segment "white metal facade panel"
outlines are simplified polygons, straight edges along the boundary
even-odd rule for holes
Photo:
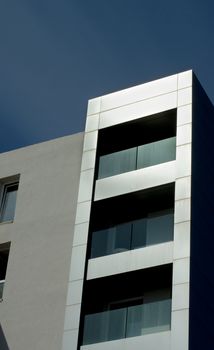
[[[89,223],[90,210],[92,201],[92,179],[94,174],[98,132],[101,129],[172,109],[177,108],[177,137],[176,160],[174,161],[96,181],[95,201],[175,181],[175,209],[174,242],[163,244],[161,248],[157,246],[98,258],[89,260],[87,279],[106,276],[136,269],[148,267],[164,263],[173,262],[172,309],[172,316],[171,331],[101,343],[81,347],[81,350],[126,350],[133,349],[158,350],[188,350],[189,267],[190,249],[190,206],[191,190],[190,186],[191,178],[191,142],[192,102],[192,71],[186,71],[172,76],[118,92],[97,98],[89,101],[82,165],[82,171],[91,169],[89,182],[86,178],[86,171],[81,178],[76,219],[76,235],[81,235],[80,225],[85,224],[83,238],[79,238],[74,235],[74,242],[84,243],[80,249],[79,257],[72,264],[80,264],[81,268],[77,275],[79,281],[83,282],[84,274],[82,267],[85,263],[85,253],[87,245],[86,228]],[[75,329],[64,331],[63,350],[70,350],[68,344],[70,340],[71,350],[76,350],[77,333]],[[67,319],[71,321],[69,304],[66,311]],[[71,267],[70,283],[74,272],[77,267]],[[72,289],[70,284],[69,295],[72,301]],[[74,244],[73,249],[75,253],[76,246]],[[74,295],[76,287],[73,286]]]

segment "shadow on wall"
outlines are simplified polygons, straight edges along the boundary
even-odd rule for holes
[[[10,350],[5,337],[3,330],[0,324],[0,349],[3,350]]]

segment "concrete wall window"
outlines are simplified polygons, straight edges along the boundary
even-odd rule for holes
[[[160,211],[148,213],[147,216],[140,219],[113,226],[102,230],[96,231],[92,233],[91,254],[91,258],[95,258],[101,256],[123,252],[132,249],[140,248],[173,240],[174,218],[173,208]]]
[[[5,283],[6,274],[8,261],[10,247],[10,243],[6,243],[4,244],[0,244],[0,300],[2,300],[3,296],[3,291]]]
[[[13,221],[15,213],[16,201],[17,194],[18,188],[18,182],[14,182],[16,183],[12,183],[4,184],[3,187],[2,196],[0,212],[0,222]]]
[[[98,180],[99,179],[119,174],[130,171],[147,167],[166,162],[174,160],[176,156],[176,137],[173,137],[146,144],[141,145],[141,146],[128,149],[101,156],[99,159]]]
[[[89,300],[85,300],[86,309],[84,313],[83,321],[82,344],[84,345],[149,334],[166,331],[170,330],[171,326],[171,268],[170,264],[165,266],[143,270],[132,273],[123,274],[112,277],[102,278],[91,283],[89,290],[93,291],[94,295],[90,294],[90,307],[87,303]]]

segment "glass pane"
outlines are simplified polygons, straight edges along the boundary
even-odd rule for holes
[[[83,339],[83,345],[106,341],[108,337],[108,313],[104,312],[99,313],[91,314],[85,316],[84,322]]]
[[[103,178],[119,174],[130,171],[136,169],[136,156],[137,148],[135,147],[129,149],[102,156],[101,156],[99,160],[99,164],[98,179]]]
[[[131,223],[127,223],[119,225],[113,227],[98,231],[93,232],[92,237],[91,259],[92,258],[122,252],[130,249],[131,235]]]
[[[170,161],[175,159],[176,155],[176,137],[171,137],[173,138],[170,138],[151,143],[143,145],[138,147],[137,166],[138,169],[158,164]]]
[[[126,318],[127,312],[127,308],[122,308],[124,309],[120,309],[102,312],[85,316],[84,324],[83,339],[83,345],[101,342],[117,339],[121,339],[125,337]]]
[[[145,218],[139,220],[133,221],[132,236],[132,242],[131,247],[132,249],[144,247],[146,246],[146,229],[147,219]]]
[[[146,303],[142,305],[133,306],[128,308],[127,323],[127,328],[126,337],[138,336],[139,335],[168,330],[170,329],[171,319],[171,299],[162,300],[156,301],[150,303]]]
[[[108,340],[112,340],[125,338],[126,319],[127,313],[127,308],[123,308],[121,309],[113,310],[109,311],[109,325]]]
[[[143,316],[143,305],[135,305],[137,306],[132,306],[128,308],[127,320],[127,324],[126,337],[129,337],[138,336],[142,334]]]
[[[5,281],[3,280],[4,281],[0,281],[0,299],[2,299],[3,295],[3,290]]]
[[[171,299],[166,299],[168,300],[163,300],[160,302],[159,300],[159,317],[158,315],[159,322],[158,326],[159,330],[169,330],[171,327]]]
[[[165,242],[173,240],[174,222],[174,215],[171,209],[167,211],[163,211],[150,214],[147,219],[147,234],[146,245],[151,245]]]
[[[144,322],[143,334],[162,331],[170,329],[171,321],[171,296],[170,298],[171,293],[170,289],[162,289],[160,290],[156,290],[148,292],[144,294],[144,318],[143,322]]]
[[[150,333],[163,331],[168,330],[170,329],[171,317],[171,302],[170,298],[165,300],[155,301],[150,303],[144,304],[143,311],[143,321],[142,334],[146,334]]]
[[[17,191],[17,185],[12,185],[14,186],[9,186],[5,187],[5,191],[3,199],[3,205],[2,210],[1,221],[10,221],[14,219],[15,210]]]
[[[107,249],[108,243],[107,245],[108,235],[108,230],[110,229],[103,229],[105,230],[95,231],[92,234],[91,257],[91,258],[95,258],[101,256],[103,256],[107,254]]]
[[[131,223],[125,223],[115,227],[116,231],[114,248],[113,249],[112,253],[117,253],[125,251],[130,250],[131,238]]]

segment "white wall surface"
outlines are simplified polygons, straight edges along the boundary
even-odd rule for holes
[[[20,181],[14,223],[0,223],[0,243],[11,241],[11,247],[3,296],[3,300],[0,304],[0,322],[7,343],[8,349],[13,350],[60,350],[63,332],[65,308],[67,294],[71,252],[73,236],[80,171],[83,142],[83,134],[76,134],[9,152],[0,154],[0,179],[20,173]]]

